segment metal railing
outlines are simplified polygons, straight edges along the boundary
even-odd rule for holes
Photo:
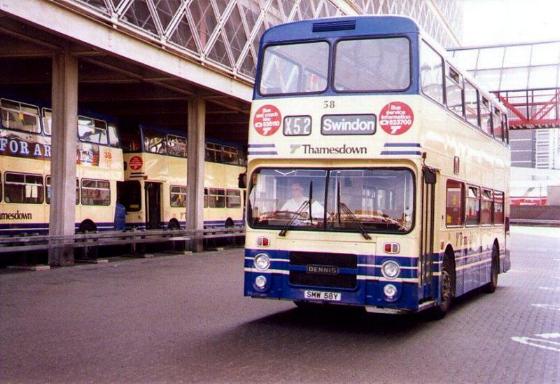
[[[210,239],[229,238],[233,239],[245,236],[245,227],[233,227],[231,228],[219,228],[199,230],[195,231],[189,230],[143,230],[119,231],[113,231],[78,234],[64,236],[42,235],[18,236],[0,237],[0,254],[35,251],[41,251],[67,247],[78,248],[88,248],[104,246],[123,245],[130,245],[133,255],[136,251],[137,245],[150,243],[171,242],[191,242]]]

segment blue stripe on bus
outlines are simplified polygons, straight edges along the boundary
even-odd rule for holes
[[[275,144],[248,144],[248,148],[275,148]]]
[[[249,155],[276,155],[278,154],[277,151],[250,151],[249,149],[248,154]]]
[[[421,144],[417,143],[386,143],[385,142],[384,147],[421,147]]]
[[[49,223],[20,223],[16,224],[0,224],[0,231],[11,231],[32,230],[48,230],[49,226]],[[96,223],[97,228],[106,230],[114,228],[114,223],[110,222],[105,222],[103,223]],[[81,223],[75,223],[75,229],[78,229]]]
[[[382,150],[381,155],[421,155],[421,152],[419,151],[383,151]]]
[[[418,256],[368,255],[358,255],[358,264],[369,264],[374,266],[351,268],[340,268],[340,274],[352,274],[358,276],[356,288],[348,289],[328,287],[292,285],[289,281],[289,271],[305,271],[305,265],[289,265],[289,251],[285,251],[258,249],[246,249],[244,265],[245,269],[245,296],[264,297],[293,300],[303,300],[303,289],[310,289],[331,291],[335,290],[341,293],[343,302],[348,304],[384,306],[403,309],[417,309],[419,301],[424,298],[439,297],[440,277],[436,274],[422,285],[417,266],[420,261]],[[460,268],[456,273],[456,292],[457,296],[461,295],[478,288],[490,281],[492,250],[488,249],[484,250],[480,249],[475,250],[461,249],[456,256],[456,268]],[[380,265],[387,259],[393,259],[398,261],[402,268],[399,277],[395,280],[381,280],[382,276]],[[254,270],[253,259],[256,254],[262,252],[268,253],[272,259],[271,268],[274,272],[260,271]],[[385,302],[382,291],[384,285],[389,283],[396,285],[400,293],[398,300],[392,303]],[[253,286],[254,279],[261,274],[267,275],[271,282],[268,290],[264,292],[260,291]],[[506,272],[510,267],[509,255],[507,250],[500,250],[500,272]],[[432,254],[433,266],[432,273],[438,273],[445,255],[444,251]],[[410,281],[398,279],[412,279]]]

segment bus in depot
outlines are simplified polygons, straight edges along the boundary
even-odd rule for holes
[[[481,89],[473,79],[454,64],[437,44],[425,34],[411,18],[396,16],[363,16],[300,21],[276,26],[266,31],[261,39],[249,129],[247,181],[248,185],[244,293],[248,297],[291,300],[301,307],[312,308],[317,305],[334,304],[364,307],[369,311],[393,313],[414,312],[430,309],[436,318],[444,317],[454,298],[481,287],[492,293],[498,284],[498,274],[510,269],[508,242],[508,197],[510,154],[505,110],[491,94]]]
[[[147,229],[184,229],[187,222],[186,212],[187,202],[187,140],[185,135],[172,130],[151,126],[139,125],[134,128],[121,131],[121,139],[124,151],[124,172],[125,182],[119,183],[118,190],[119,199],[126,209],[126,222],[128,228]],[[245,153],[236,146],[207,142],[205,156],[204,203],[204,228],[241,226],[243,222],[243,195],[245,191],[239,188],[238,176],[245,172]]]
[[[0,101],[1,121],[0,140],[0,235],[43,234],[48,232],[51,191],[51,120],[52,114],[49,108],[3,97]],[[103,118],[79,115],[77,130],[78,141],[76,152],[77,169],[76,174],[76,198],[75,227],[77,232],[113,230],[116,199],[116,182],[123,180],[123,155],[120,146],[116,124]]]

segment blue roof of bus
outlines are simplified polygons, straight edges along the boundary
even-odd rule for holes
[[[267,30],[263,35],[261,40],[261,44],[267,44],[272,42],[308,39],[326,37],[339,37],[365,35],[399,34],[406,33],[419,33],[419,28],[415,21],[409,17],[399,16],[353,16],[351,17],[342,17],[304,20],[275,26]]]

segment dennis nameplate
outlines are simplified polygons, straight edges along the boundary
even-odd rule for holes
[[[306,272],[312,274],[320,274],[333,275],[337,275],[339,272],[339,268],[335,266],[323,265],[307,265],[306,268]]]

